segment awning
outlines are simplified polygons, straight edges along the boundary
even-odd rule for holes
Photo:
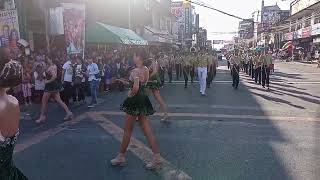
[[[87,27],[86,32],[86,42],[89,43],[96,43],[109,44],[114,43],[118,44],[135,45],[148,45],[147,41],[142,38],[135,33],[134,31],[127,29],[113,26],[105,24],[98,22],[96,22],[96,24],[92,26]]]
[[[153,43],[166,43],[170,44],[173,43],[174,38],[170,35],[168,31],[164,31],[158,30],[154,28],[147,26],[146,25],[144,29],[145,31],[143,38],[147,40],[148,42],[152,44]]]

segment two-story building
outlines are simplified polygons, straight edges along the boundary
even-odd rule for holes
[[[276,29],[283,34],[282,41],[285,42],[292,41],[295,46],[301,47],[305,50],[310,52],[314,51],[315,47],[320,45],[320,0],[296,0],[291,3],[290,7],[291,11],[291,16],[285,20],[286,23],[280,26]]]
[[[163,43],[170,43],[173,41],[172,30],[172,22],[173,17],[171,13],[171,0],[121,0],[117,1],[101,0],[31,0],[22,0],[20,4],[20,10],[23,11],[20,22],[25,24],[22,29],[25,35],[24,37],[28,40],[34,49],[45,48],[48,44],[48,36],[50,36],[50,44],[60,41],[63,41],[63,33],[50,33],[51,26],[55,26],[51,21],[52,15],[58,17],[59,15],[58,9],[61,5],[61,3],[80,3],[85,5],[85,21],[86,27],[94,26],[96,22],[100,22],[106,24],[114,26],[133,30],[139,35],[148,41],[152,44]],[[58,14],[51,14],[51,12],[57,12]]]
[[[265,6],[264,0],[262,0],[261,15],[261,21],[258,25],[257,31],[258,45],[262,45],[267,46],[271,48],[277,47],[278,43],[276,34],[274,33],[273,28],[275,26],[280,22],[290,16],[290,11],[288,10],[282,10],[277,4],[275,5],[269,6]]]

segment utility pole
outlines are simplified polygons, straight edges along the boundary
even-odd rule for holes
[[[44,11],[45,25],[46,42],[46,46],[48,54],[50,51],[50,34],[49,30],[50,32],[49,27],[49,10],[48,3],[46,3],[44,7]]]
[[[131,19],[131,1],[133,0],[129,0],[128,7],[128,24],[129,22],[128,26],[130,30],[132,28]]]

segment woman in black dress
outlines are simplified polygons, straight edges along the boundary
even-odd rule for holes
[[[136,68],[132,70],[129,79],[127,83],[131,85],[131,89],[128,93],[128,96],[121,106],[121,110],[123,110],[126,114],[126,118],[125,122],[124,133],[121,145],[120,152],[115,159],[111,160],[111,164],[115,166],[123,166],[126,162],[125,158],[125,154],[127,150],[135,123],[137,119],[140,124],[142,130],[147,138],[152,150],[154,156],[152,161],[146,165],[146,169],[155,169],[161,165],[161,157],[159,152],[159,148],[156,142],[156,140],[153,134],[148,116],[154,114],[155,112],[149,99],[146,90],[146,84],[149,78],[149,71],[147,67],[143,65],[144,61],[146,58],[146,53],[142,50],[140,50],[135,53],[134,57],[134,61]],[[120,80],[124,82],[126,81]]]
[[[40,117],[36,122],[37,124],[42,123],[46,121],[46,117],[48,106],[48,102],[51,97],[53,97],[56,102],[64,109],[67,114],[64,120],[72,120],[73,116],[73,114],[69,109],[65,103],[61,100],[60,95],[60,91],[62,90],[62,86],[61,82],[57,77],[58,71],[57,67],[52,61],[50,58],[47,58],[47,64],[46,77],[44,95],[43,93],[42,102],[41,113]]]
[[[151,91],[151,92],[158,103],[159,103],[161,111],[163,112],[163,115],[161,119],[161,122],[169,122],[168,119],[167,106],[163,98],[160,93],[161,83],[159,72],[160,67],[157,60],[151,59],[150,58],[148,63],[146,63],[149,69],[150,77],[146,85],[149,91]]]
[[[20,109],[18,100],[14,97],[7,94],[8,88],[17,86],[21,83],[22,71],[21,65],[18,62],[10,60],[9,55],[9,49],[1,47],[0,50],[0,180],[27,180],[27,178],[15,167],[12,159],[14,147],[16,142],[19,131]]]

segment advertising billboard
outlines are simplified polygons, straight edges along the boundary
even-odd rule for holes
[[[85,5],[81,4],[65,3],[62,4],[63,9],[64,31],[67,48],[67,53],[70,54],[83,54],[84,52],[85,40]]]
[[[17,10],[3,10],[5,11],[0,11],[0,46],[9,48],[14,54],[18,53],[18,48],[17,43],[20,38],[19,27],[18,19]]]
[[[251,39],[254,35],[254,23],[253,19],[248,19],[241,21],[239,24],[239,37],[242,39]]]
[[[320,34],[320,23],[312,25],[312,30],[311,34],[312,36]]]
[[[312,29],[310,25],[309,27],[303,28],[302,31],[302,38],[307,38],[311,36],[311,33]]]
[[[287,33],[285,33],[283,37],[284,40],[287,41],[294,39],[293,38],[293,33],[291,32]]]
[[[171,10],[172,14],[176,17],[176,21],[175,23],[176,25],[173,31],[174,35],[179,38],[177,39],[180,41],[182,41],[184,39],[185,25],[185,14],[184,9],[183,2],[172,2],[171,6]]]
[[[192,31],[191,16],[191,12],[190,7],[186,7],[185,10],[185,38],[190,39],[191,39]]]

